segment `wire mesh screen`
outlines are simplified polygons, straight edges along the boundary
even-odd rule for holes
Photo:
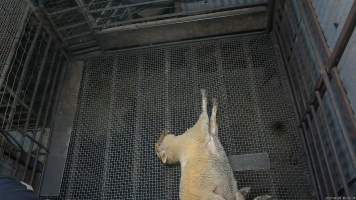
[[[40,186],[41,178],[45,163],[47,158],[49,134],[49,129],[51,125],[52,114],[56,106],[57,94],[59,90],[60,84],[67,60],[57,41],[52,37],[52,33],[47,30],[27,1],[17,0],[5,0],[0,2],[0,107],[0,176],[13,176],[31,185],[36,191]]]
[[[195,123],[200,112],[200,88],[206,88],[210,97],[216,96],[219,100],[219,136],[228,155],[267,152],[270,158],[271,166],[269,170],[241,171],[235,173],[239,187],[252,187],[250,198],[263,194],[269,194],[278,199],[312,199],[310,184],[306,178],[309,174],[296,125],[296,120],[285,72],[270,36],[265,34],[254,34],[168,46],[124,51],[111,55],[98,57],[87,60],[83,78],[78,112],[71,140],[61,192],[61,199],[178,199],[180,170],[178,166],[168,167],[161,164],[154,153],[154,145],[163,129],[168,129],[177,134],[181,134]]]
[[[24,19],[26,18],[28,7],[27,3],[23,1],[9,0],[2,0],[0,3],[0,28],[1,26],[0,33],[0,45],[1,43],[0,50],[0,70],[2,70],[7,60],[8,55],[10,54],[11,48],[16,39],[16,35],[21,27]]]

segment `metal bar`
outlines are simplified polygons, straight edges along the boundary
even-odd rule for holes
[[[32,12],[36,17],[39,21],[48,22],[50,23],[48,24],[47,22],[46,26],[43,26],[43,30],[44,28],[46,32],[51,34],[55,34],[56,37],[52,37],[53,39],[57,38],[60,39],[55,41],[59,43],[59,46],[64,47],[65,45],[61,44],[64,42],[62,38],[62,35],[58,33],[57,28],[53,22],[51,17],[49,17],[49,14],[46,9],[44,9],[40,7],[34,6],[31,1],[33,0],[25,0],[29,2],[30,2],[31,5],[30,5],[33,12]],[[68,58],[68,54],[66,52],[62,52],[65,57]]]
[[[24,14],[20,24],[22,24],[16,34],[15,39],[12,44],[10,53],[8,54],[7,59],[3,68],[2,69],[0,77],[0,89],[2,86],[4,81],[10,66],[12,62],[12,60],[15,54],[16,48],[20,39],[24,29],[26,26],[26,22],[29,18],[30,6],[27,6],[27,7]]]
[[[39,140],[40,142],[42,139],[44,130],[45,130],[47,122],[50,109],[52,105],[52,103],[51,105],[54,95],[55,97],[54,93],[55,87],[57,84],[58,75],[61,70],[62,66],[65,63],[59,62],[54,75],[54,79],[51,86],[50,91],[48,98],[49,98],[47,106],[43,120],[42,128],[41,128]],[[35,174],[36,170],[32,170],[31,178],[29,183],[32,184]],[[35,157],[35,160],[38,160],[40,151],[41,150],[37,149]],[[37,165],[37,162],[35,162],[33,169],[36,169]],[[41,99],[44,100],[44,99],[45,98]]]
[[[336,44],[332,53],[328,60],[327,65],[328,70],[333,67],[337,66],[344,52],[354,30],[356,25],[356,1],[353,1],[353,4],[349,13],[348,17],[347,17],[341,32],[337,40]]]
[[[68,68],[70,67],[73,68],[73,63],[69,64],[68,59],[65,63],[65,66],[61,73],[61,76],[58,85],[60,86],[57,90],[56,103],[55,107],[56,106],[55,110],[61,109],[62,104],[59,103],[62,102],[63,91],[65,90],[68,85],[69,84],[65,85],[68,80],[65,78],[68,73],[70,73],[72,77],[72,72],[68,72],[67,70],[72,70]],[[48,134],[48,136],[47,147],[50,148],[52,144],[53,140],[52,135],[56,128],[55,125],[57,121],[54,116],[58,113],[53,112],[51,118],[54,119],[49,126],[51,129]],[[44,177],[49,175],[45,175],[45,170],[44,171],[44,172],[40,174],[39,183],[39,188],[41,188],[41,190],[38,190],[38,195],[40,195],[40,193],[43,188],[42,187],[43,182],[46,181]],[[46,154],[44,158],[43,165],[43,169],[48,169],[47,168],[49,154]],[[74,121],[75,110],[76,111],[77,110],[75,106],[72,111],[73,111],[72,116]],[[80,69],[80,74],[79,80],[81,80],[81,73],[82,71]],[[82,62],[80,66],[79,64],[79,68],[81,68],[83,64]],[[73,99],[77,99],[77,98],[76,94],[74,98],[73,96]],[[70,135],[68,135],[68,142],[70,138]],[[79,86],[77,87],[78,91],[79,91]],[[63,164],[63,171],[65,166]],[[75,75],[79,75],[76,72]],[[64,147],[65,151],[67,151],[66,147],[65,149]],[[67,106],[69,105],[65,104],[63,104]],[[51,183],[53,182],[51,178]],[[60,177],[61,177],[62,180],[62,174]],[[68,81],[71,83],[73,82]],[[59,188],[58,191],[59,193]]]
[[[298,121],[302,120],[301,119],[302,109],[298,101],[297,95],[297,91],[294,84],[292,83],[292,79],[291,68],[295,67],[290,63],[293,61],[293,57],[292,57],[288,60],[284,57],[282,57],[283,59],[282,58],[284,69],[286,70],[286,74],[288,79],[289,87],[290,85],[293,100],[295,107],[295,112],[297,113]],[[278,47],[278,54],[281,56],[282,56],[281,51],[282,50],[281,47],[282,47],[281,42],[281,35],[276,30],[276,38],[279,44]],[[286,67],[288,66],[293,66],[290,68]]]
[[[54,31],[54,32],[59,39],[60,40],[64,43],[66,44],[66,42],[63,37],[62,34],[59,33],[58,29],[59,27],[55,24],[53,20],[49,15],[49,14],[46,9],[41,9],[42,12],[47,16],[49,17],[46,17],[47,20]]]
[[[12,119],[15,113],[17,101],[18,101],[19,93],[22,89],[22,87],[24,83],[25,76],[28,70],[29,65],[37,43],[37,40],[40,34],[42,28],[42,24],[39,24],[36,30],[35,36],[34,37],[31,43],[31,45],[26,56],[26,57],[20,77],[19,82],[19,83],[16,89],[15,95],[11,108],[8,120],[9,120],[10,123],[8,123],[6,129],[9,129],[12,125]]]
[[[317,174],[318,174],[316,170],[314,165],[312,164],[314,163],[312,157],[311,152],[308,141],[307,136],[307,131],[306,127],[305,122],[302,122],[302,126],[303,138],[304,138],[303,142],[305,150],[308,155],[306,156],[310,159],[309,160],[308,164],[310,168],[313,172],[314,175],[316,175],[316,176],[313,176],[313,180],[315,189],[316,189],[318,194],[317,195],[317,199],[322,199],[321,196],[320,192],[321,190],[319,180],[317,176]]]
[[[85,22],[79,22],[79,23],[67,25],[68,26],[63,26],[58,28],[58,31],[62,31],[68,29],[74,28],[82,25],[86,25],[89,23]]]
[[[47,14],[50,16],[51,16],[67,12],[78,9],[80,7],[70,7],[72,8],[68,8],[61,10],[60,10],[53,12]]]
[[[75,35],[74,35],[67,37],[64,38],[66,41],[76,38],[88,35],[91,35],[93,33],[90,31],[82,33]]]
[[[271,32],[271,31],[273,27],[274,14],[275,12],[274,13],[275,9],[275,0],[269,0],[268,9],[268,13],[269,13],[268,17],[267,28],[267,32]]]
[[[95,2],[95,0],[91,0],[90,2],[86,4],[88,8]]]
[[[157,44],[141,46],[137,47],[131,47],[122,49],[114,50],[109,50],[105,52],[107,56],[108,55],[114,55],[121,52],[135,50],[141,50],[149,48],[160,47],[167,47],[184,44],[187,44],[195,42],[201,42],[205,41],[214,40],[224,39],[233,38],[237,36],[248,36],[257,35],[263,33],[263,30],[261,30],[257,32],[245,33],[241,33],[229,35],[218,36],[206,38],[201,38],[195,39],[185,40],[174,42],[169,42],[161,44]]]
[[[96,23],[93,17],[90,13],[82,0],[75,0],[75,2],[79,5],[81,14],[86,18],[87,22],[88,22],[91,29],[96,26]]]
[[[51,69],[45,84],[44,90],[44,93],[41,100],[40,107],[38,111],[38,114],[35,125],[35,128],[38,128],[42,115],[43,108],[46,101],[46,97],[47,91],[49,87],[50,83],[52,79],[52,75],[54,78],[54,74],[56,71],[57,67],[59,64],[56,65],[55,63],[58,62],[59,59],[57,58],[60,58],[60,52],[58,51],[56,51],[53,56],[53,59],[50,68]]]
[[[4,89],[14,98],[19,98],[17,97],[18,95],[14,92],[16,91],[14,91],[6,85],[5,84]],[[19,99],[17,99],[17,102],[21,104],[21,105],[27,109],[31,108],[29,106],[29,105],[26,104],[23,100]]]
[[[111,3],[112,5],[112,2],[107,2],[106,6],[104,7],[107,8],[111,8],[112,7]],[[116,11],[120,9],[114,9],[114,12],[109,16],[112,16],[116,13],[118,12]],[[101,15],[105,14],[106,11],[101,11],[100,14]],[[130,11],[130,8],[126,8],[124,12],[126,13],[126,11]],[[94,13],[97,15],[99,15],[99,13]],[[99,19],[96,19],[96,23],[98,20]],[[130,14],[129,17],[130,18],[131,18]],[[107,21],[106,23],[108,23]]]
[[[73,55],[76,56],[83,54],[97,52],[101,50],[100,47],[96,46],[92,46],[94,47],[90,47],[80,50],[76,50],[74,51],[73,49]]]
[[[329,139],[331,145],[331,149],[335,159],[335,161],[339,175],[341,179],[345,191],[345,195],[350,196],[350,193],[347,182],[345,179],[345,176],[342,169],[342,166],[338,158],[338,157],[335,145],[333,141],[334,141],[331,135],[331,131],[327,121],[326,114],[324,109],[322,100],[319,91],[316,91],[316,97],[318,102],[321,115],[323,120],[323,124],[326,126],[327,130],[328,139]]]
[[[109,25],[103,24],[104,25],[100,25],[97,27],[104,28],[108,28],[122,25],[133,26],[135,30],[136,29],[138,28],[137,25],[131,23],[141,23],[143,24],[155,20],[167,18],[172,18],[174,19],[172,20],[177,20],[177,24],[178,23],[184,22],[173,18],[184,17],[187,17],[186,21],[198,20],[202,20],[202,17],[207,17],[203,19],[210,19],[214,18],[219,17],[219,13],[223,15],[230,12],[234,13],[236,12],[240,12],[237,10],[241,9],[256,8],[259,12],[262,6],[265,12],[265,7],[269,4],[263,3],[257,3],[255,4],[239,6],[235,6],[227,7],[231,9],[232,10],[225,10],[228,8],[222,9],[207,9],[203,11],[188,12],[172,13],[155,16],[148,17],[139,19],[134,19],[118,22],[113,22]],[[206,16],[211,16],[210,18]],[[196,15],[200,15],[201,16],[196,16]],[[113,17],[117,17],[115,16],[110,16]],[[217,12],[212,12],[215,11]]]
[[[37,117],[36,122],[35,128],[39,127],[38,126],[39,121],[41,117],[43,106],[45,99],[46,95],[44,93],[43,95]],[[52,72],[55,70],[51,70],[51,71],[49,75],[48,76],[45,87],[44,88],[44,92],[46,92],[48,88],[49,83],[52,77]],[[57,55],[58,51],[56,51],[53,55],[53,59],[51,63],[50,68],[51,69],[55,66],[55,62],[57,61]],[[34,167],[33,169],[35,169]]]
[[[1,129],[0,130],[1,135],[3,135],[10,143],[14,143],[18,148],[18,151],[22,152],[24,151],[23,148],[18,142],[8,131]]]
[[[345,140],[346,146],[349,151],[350,152],[353,166],[356,167],[356,157],[352,144],[351,144],[349,136],[346,134],[348,133],[347,128],[346,129],[344,122],[343,124],[343,119],[339,108],[338,107],[336,100],[336,98],[333,90],[332,89],[329,78],[325,71],[324,70],[321,74],[326,87],[327,91],[330,96],[331,102],[337,118],[340,123],[341,128],[342,130],[342,134]]]
[[[302,109],[302,113],[307,112],[308,108],[308,101],[309,101],[307,92],[306,92],[308,87],[307,84],[307,83],[304,77],[305,77],[302,71],[301,66],[305,65],[304,64],[302,61],[297,58],[297,55],[294,55],[296,65],[295,66],[295,70],[296,74],[295,75],[297,76],[297,80],[300,80],[300,84],[297,84],[299,89],[301,99],[304,107]]]
[[[53,96],[54,98],[58,100],[56,102],[58,102],[59,96],[60,95],[58,87],[56,91],[57,93],[56,95],[52,94],[55,92],[55,85],[62,85],[63,83],[64,78],[66,70],[65,69],[69,63],[66,61],[61,65],[64,66],[62,70],[60,69],[58,70],[62,73],[59,73],[59,75],[54,75],[57,77],[56,78],[54,85],[52,86],[51,93],[51,98],[50,102],[54,102],[56,101],[52,101]],[[48,105],[46,113],[46,115],[42,129],[44,131],[46,127],[46,122],[48,117],[49,111],[51,107],[55,107],[59,104],[57,103],[53,103],[57,105]],[[48,148],[50,145],[51,140],[52,136],[52,131],[54,130],[50,130],[48,134],[49,134],[47,144]],[[46,154],[44,158],[43,164],[43,168],[44,170],[47,165],[48,154]],[[40,180],[39,187],[41,187],[43,179],[44,173],[42,172],[39,179]],[[41,155],[40,151],[37,151],[38,155],[36,153],[36,159],[38,159],[39,154],[40,156]],[[31,177],[31,181],[33,180],[34,176],[34,174],[32,174]],[[40,140],[42,140],[42,135],[40,135]],[[53,127],[53,124],[47,126],[52,127]],[[53,118],[54,114],[53,112],[51,118]],[[38,195],[40,191],[38,189]],[[58,76],[59,78],[59,80],[57,80]],[[60,68],[61,68],[61,66],[59,67]],[[35,172],[34,170],[33,173]]]
[[[167,14],[165,15],[149,17],[142,19],[137,19],[129,20],[125,22],[119,22],[113,23],[109,26],[116,26],[131,22],[141,21],[140,23],[134,24],[130,24],[120,27],[115,27],[101,31],[101,33],[106,33],[115,31],[132,30],[136,30],[140,28],[148,28],[165,25],[179,24],[179,23],[199,21],[203,20],[223,18],[224,17],[229,17],[239,15],[249,14],[262,13],[266,12],[265,4],[258,4],[262,6],[253,6],[253,8],[243,8],[236,10],[231,10],[216,12],[199,14],[199,15],[184,16],[184,13]],[[166,18],[168,19],[164,19],[157,21],[147,21],[147,19],[153,20],[154,19],[159,19],[161,18]],[[105,25],[99,27],[105,28]],[[142,20],[146,20],[146,22],[142,22]],[[167,17],[176,17],[174,18],[169,18]]]
[[[319,164],[319,171],[321,175],[322,181],[323,184],[324,182],[324,188],[326,193],[328,193],[328,186],[329,182],[327,179],[323,169],[321,168],[324,166],[320,158],[318,150],[318,145],[317,147],[316,141],[315,134],[316,136],[315,129],[314,124],[313,124],[309,113],[308,115],[307,113],[306,117],[307,123],[309,127],[311,138],[312,144],[314,147],[316,155],[315,156]],[[323,197],[324,199],[324,196]]]
[[[6,129],[9,129],[12,125],[12,119],[15,113],[17,101],[18,99],[18,95],[21,89],[22,89],[22,85],[24,84],[24,79],[28,69],[30,61],[31,61],[33,53],[37,43],[37,40],[40,34],[40,32],[42,28],[42,24],[40,23],[37,28],[36,31],[35,35],[31,43],[31,45],[26,56],[26,57],[21,75],[20,76],[19,83],[15,93],[16,95],[14,98],[11,108],[10,113],[8,118],[9,122],[6,127]],[[22,152],[20,153],[18,153],[17,157],[14,172],[14,176],[15,174],[16,176],[19,165],[19,160],[22,154]],[[22,137],[21,144],[22,145],[24,145],[24,137]]]
[[[76,44],[69,46],[68,45],[68,49],[72,50],[84,48],[92,46],[97,46],[97,44],[95,40],[90,40],[90,41],[83,43]]]
[[[321,145],[321,147],[323,154],[326,165],[330,179],[331,185],[333,189],[334,195],[335,196],[339,195],[337,193],[336,185],[332,176],[331,168],[329,164],[327,155],[324,144],[322,142],[323,140],[321,136],[320,125],[318,122],[318,121],[315,109],[313,105],[311,106],[310,107],[311,113],[313,118],[314,126],[316,129],[317,137],[318,138],[314,139],[320,141]],[[328,183],[328,181],[324,182],[327,183]],[[323,105],[318,105],[321,106]]]
[[[30,139],[30,140],[38,145],[39,145],[40,148],[43,149],[48,152],[48,149],[37,141],[32,137],[25,132],[25,131],[18,129],[13,129],[15,130],[22,135],[24,136],[22,137],[26,137]],[[30,131],[33,132],[37,130],[35,130]]]
[[[129,25],[129,26],[133,24],[133,23],[137,23],[141,22],[143,23],[149,21],[150,21],[167,18],[174,17],[180,17],[185,15],[182,13],[172,13],[174,14],[169,13],[171,14],[166,14],[155,16],[148,17],[136,19],[132,19],[124,21],[118,22],[111,22],[108,26],[107,24],[99,25],[98,27],[104,28],[116,26]],[[116,16],[112,16],[109,18],[118,17]]]
[[[90,13],[100,12],[104,11],[118,9],[122,8],[126,8],[138,6],[153,4],[157,3],[168,2],[174,2],[171,0],[153,0],[155,1],[151,1],[131,4],[117,6],[113,6],[108,8],[104,8],[93,10],[89,10],[88,8],[89,12]]]
[[[45,53],[42,59],[40,69],[38,73],[35,85],[35,88],[32,94],[30,106],[30,108],[27,115],[26,122],[24,129],[25,130],[27,130],[29,126],[29,122],[31,117],[33,108],[38,90],[39,85],[42,77],[42,74],[44,70],[50,48],[52,44],[52,39],[50,38],[48,42],[47,46],[45,50]],[[33,154],[29,153],[27,158],[25,162],[25,168],[23,174],[22,180],[24,180],[26,177],[27,169],[29,165],[30,160],[32,155]],[[32,150],[33,148],[33,142],[32,142],[29,149]],[[37,136],[34,133],[35,137]]]
[[[329,48],[328,47],[326,40],[324,36],[323,31],[318,23],[319,21],[316,14],[312,4],[311,0],[306,0],[304,1],[295,1],[298,2],[305,3],[306,8],[308,9],[307,12],[309,12],[312,19],[310,19],[311,22],[317,33],[318,38],[317,36],[318,43],[322,45],[321,47],[324,52],[325,52],[326,56],[326,58],[321,58],[324,64],[328,61],[327,60],[331,53]]]
[[[345,106],[348,117],[349,115],[348,121],[351,122],[352,128],[352,133],[356,133],[356,121],[354,117],[353,116],[353,109],[351,105],[348,100],[348,97],[344,90],[337,68],[332,68],[331,73],[331,74],[335,81],[336,85],[339,89],[341,96],[342,99],[344,103],[343,105]]]
[[[27,134],[26,133],[25,137],[28,137],[31,141],[37,145],[38,145],[39,148],[42,149],[48,153],[49,152],[48,148],[44,146],[44,145],[37,141],[29,135]],[[33,132],[32,130],[31,132]]]

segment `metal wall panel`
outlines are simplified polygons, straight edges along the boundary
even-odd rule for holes
[[[2,0],[0,3],[0,34],[0,70],[3,70],[8,63],[9,56],[10,58],[12,53],[13,55],[12,46],[18,42],[19,34],[21,34],[21,30],[24,28],[24,24],[28,14],[29,8],[28,4],[23,1],[19,0]]]
[[[248,34],[237,36],[204,40],[152,47],[125,50],[105,56],[93,57],[87,60],[84,72],[78,111],[69,149],[60,199],[178,199],[179,183],[179,167],[163,167],[152,150],[161,130],[168,129],[177,134],[181,134],[196,121],[200,111],[200,88],[206,88],[210,97],[217,96],[219,100],[221,121],[219,130],[221,141],[228,155],[234,155],[265,152],[270,156],[271,168],[267,170],[251,170],[235,172],[239,187],[251,186],[251,197],[263,194],[270,194],[276,199],[313,199],[310,193],[309,174],[296,126],[288,81],[279,56],[268,34]]]
[[[355,152],[356,143],[355,139],[356,123],[348,97],[354,95],[355,83],[352,79],[354,72],[355,61],[351,55],[355,55],[353,44],[355,44],[355,35],[351,40],[339,65],[341,73],[340,75],[337,68],[328,69],[326,65],[331,56],[331,51],[328,46],[331,40],[325,36],[325,27],[320,27],[319,20],[329,14],[327,8],[334,6],[336,1],[314,1],[317,11],[312,8],[311,1],[297,1],[278,1],[276,8],[275,28],[273,31],[279,43],[289,76],[292,90],[300,119],[300,124],[305,140],[305,148],[308,153],[311,169],[314,175],[314,188],[319,199],[324,199],[328,196],[349,196],[355,193],[353,182],[355,178],[356,161]],[[332,17],[323,19],[322,23],[333,21]],[[335,16],[344,12],[337,10]],[[319,18],[314,14],[319,12]],[[338,39],[335,34],[334,41]]]

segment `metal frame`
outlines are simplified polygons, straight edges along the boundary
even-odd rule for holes
[[[0,87],[2,87],[2,86],[11,63],[14,55],[15,53],[16,46],[17,46],[24,28],[26,27],[24,26],[25,25],[21,26],[17,33],[15,37],[15,41],[13,43],[11,48],[12,50],[8,56],[8,58],[3,69],[2,68],[0,79]],[[28,19],[28,17],[30,13],[30,6],[28,6],[25,12],[22,20],[20,24],[24,24],[25,24]]]
[[[175,2],[171,0],[152,0],[143,2],[127,4],[123,3],[116,5],[115,2],[106,0],[93,0],[89,1],[77,0],[73,1],[69,0],[63,0],[57,3],[51,2],[47,2],[40,5],[40,11],[44,13],[48,21],[68,49],[73,55],[88,54],[92,52],[96,52],[102,50],[99,46],[96,38],[98,32],[105,29],[129,24],[140,23],[170,18],[175,18],[228,10],[262,6],[270,6],[270,19],[272,19],[273,4],[274,0],[256,1],[252,0],[242,3],[228,1],[228,4],[221,2],[213,2],[215,7],[206,7],[202,6],[197,10],[191,12],[180,8],[186,3],[184,2]],[[156,14],[136,19],[131,17],[123,20],[113,19],[121,13],[131,13],[131,15],[144,9],[149,9],[158,5],[167,3],[171,2],[174,11],[162,14]],[[63,31],[71,33],[80,26],[85,27],[83,31],[78,31],[73,35],[64,35]],[[81,46],[83,40],[92,44],[88,46],[84,50],[81,48],[77,49],[76,46]],[[144,8],[141,6],[147,6]]]
[[[54,78],[52,84],[50,88],[48,97],[49,99],[46,108],[44,112],[43,124],[41,128],[40,134],[39,141],[41,141],[45,131],[46,127],[50,126],[49,125],[48,120],[49,115],[49,111],[51,110],[53,99],[56,95],[55,94],[56,90],[56,85],[58,85],[59,80],[57,80],[61,77],[59,75],[61,74],[60,71],[63,70],[62,67],[63,63],[59,62],[59,63],[56,68],[53,77]],[[31,175],[30,182],[31,183],[33,182],[35,175],[35,171],[33,170]],[[40,151],[38,148],[36,151],[35,158],[38,159],[40,152]],[[44,106],[45,97],[42,98],[41,106],[43,108],[42,106]],[[50,86],[47,81],[46,87]],[[44,173],[41,173],[40,182],[42,179],[42,174]],[[34,169],[36,168],[37,163],[36,161]]]
[[[326,41],[318,24],[316,15],[311,5],[310,0],[299,2],[303,10],[299,11],[301,23],[304,23],[311,33],[306,35],[311,35],[315,43],[319,47],[317,53],[320,57],[322,62],[316,63],[319,68],[319,78],[315,80],[314,94],[313,92],[308,100],[301,91],[293,90],[293,94],[296,105],[300,105],[300,102],[307,102],[296,108],[299,111],[301,128],[306,140],[312,140],[306,150],[309,154],[313,168],[321,168],[314,173],[316,181],[316,188],[320,194],[319,199],[324,199],[326,195],[332,193],[336,196],[343,194],[347,196],[352,194],[349,187],[352,180],[346,180],[345,174],[336,152],[339,147],[335,145],[331,133],[331,128],[327,121],[326,115],[324,109],[324,96],[327,94],[331,102],[331,108],[337,122],[341,128],[341,134],[351,160],[351,166],[356,170],[356,158],[353,145],[349,136],[356,133],[356,121],[353,115],[352,108],[343,87],[336,67],[344,51],[356,24],[356,1],[353,5],[345,24],[339,37],[336,46],[332,52],[328,50]],[[274,34],[282,47],[291,49],[290,55],[285,55],[284,59],[292,88],[302,85],[306,88],[303,72],[297,70],[302,66],[305,65],[303,60],[299,65],[289,65],[293,60],[293,56],[303,49],[294,48],[298,45],[298,37],[304,40],[300,32],[296,34],[296,39],[291,41],[285,40],[283,35],[290,34],[291,29],[291,25],[284,23],[279,19],[275,17],[274,22],[279,29],[274,29]],[[331,174],[331,168],[329,162],[332,160],[336,161],[337,171],[341,178],[342,188],[338,188],[334,180],[331,180],[332,191],[324,191],[318,183],[319,179],[324,180],[319,182],[324,182]],[[320,132],[321,125],[327,127],[327,139],[331,141],[331,146],[321,146],[322,155],[313,155],[312,149],[317,150],[316,141],[321,142],[323,139]],[[285,13],[286,2],[285,4],[276,6],[282,14],[282,21],[289,13]],[[326,165],[323,165],[319,159],[315,161],[314,157],[323,156],[326,161]],[[298,84],[290,80],[292,76],[302,77]],[[330,149],[334,156],[331,158],[327,157],[326,149]],[[320,110],[322,121],[318,122],[317,111]],[[277,4],[282,4],[279,0]],[[295,5],[288,4],[290,7]],[[324,185],[325,189],[329,188]],[[305,67],[313,67],[308,65]],[[327,174],[321,173],[325,171]],[[298,25],[300,30],[300,24]]]
[[[306,91],[311,93],[311,98],[302,91],[308,88],[307,80],[303,76],[303,72],[300,68],[288,69],[289,78],[297,74],[302,76],[297,77],[299,82],[298,86],[291,82],[294,98],[300,114],[300,123],[305,139],[306,150],[308,150],[312,168],[315,174],[315,184],[319,194],[319,198],[323,198],[324,192],[331,192],[336,195],[343,191],[346,195],[350,195],[349,182],[343,175],[345,174],[337,154],[337,147],[332,141],[331,129],[327,123],[327,117],[323,106],[326,93],[331,100],[332,107],[337,121],[341,128],[342,135],[352,160],[352,165],[356,170],[356,155],[349,137],[356,132],[356,123],[350,103],[344,90],[336,67],[356,26],[356,3],[355,1],[333,51],[329,51],[311,4],[310,0],[300,3],[303,23],[313,35],[312,39],[316,42],[321,60],[316,63],[320,68],[320,77],[316,80],[314,91]],[[17,175],[23,180],[29,179],[29,183],[33,183],[42,149],[48,152],[46,144],[41,143],[49,123],[51,108],[54,103],[57,85],[61,78],[61,71],[66,62],[55,62],[62,59],[66,60],[65,55],[61,50],[56,50],[51,61],[49,74],[43,73],[48,65],[50,51],[54,46],[59,47],[52,32],[44,51],[39,71],[35,80],[35,86],[29,102],[20,95],[29,66],[32,59],[39,36],[44,29],[40,18],[34,35],[26,42],[27,54],[18,55],[22,37],[29,37],[24,31],[27,23],[32,23],[30,18],[34,10],[29,6],[24,14],[22,26],[18,31],[7,60],[0,76],[0,87],[3,91],[0,104],[6,106],[6,114],[1,116],[5,131],[14,130],[22,136],[20,144],[23,147],[26,137],[30,139],[30,152],[17,151],[13,175]],[[164,2],[172,2],[168,0],[156,0],[142,3],[104,7],[96,9],[90,9],[93,5],[105,2],[109,5],[111,1],[103,1],[99,2],[94,0],[86,4],[81,0],[76,0],[76,5],[46,14],[51,25],[56,29],[57,33],[69,48],[85,53],[95,50],[100,50],[95,39],[96,30],[100,30],[110,27],[159,19],[199,14],[203,12],[213,12],[218,10],[235,9],[261,5],[269,7],[269,17],[267,31],[272,30],[272,26],[284,28],[286,32],[278,32],[277,28],[273,28],[281,45],[291,55],[285,55],[285,63],[293,62],[298,66],[304,65],[303,61],[298,60],[296,43],[304,37],[299,35],[295,38],[288,38],[288,27],[290,21],[278,21],[273,12],[279,1],[269,0],[268,4],[264,3],[251,5],[224,7],[217,9],[192,12],[179,11],[179,12],[139,19],[132,19],[101,24],[97,23],[98,19],[111,18],[115,17],[119,9],[129,9],[133,7]],[[329,186],[325,184],[332,175],[329,161],[324,166],[321,156],[328,161],[327,152],[330,148],[337,166],[337,170],[341,177],[342,189],[339,188],[331,177],[332,191],[327,191]],[[56,26],[55,15],[64,18],[70,12],[80,13],[84,20],[71,24]],[[331,142],[331,147],[321,146],[322,155],[316,155],[310,152],[318,148],[316,141],[322,141],[321,129],[322,124],[326,127],[328,138]],[[17,56],[23,64],[16,85],[7,85],[7,77],[15,68]],[[13,118],[17,113],[17,106],[23,107],[26,111],[22,127],[13,127]],[[61,31],[74,29],[79,26],[87,26],[90,31],[83,32],[64,37]],[[71,40],[86,36],[94,38],[85,43],[78,42],[72,44]],[[44,92],[40,98],[38,92],[43,76],[48,76],[45,82]],[[109,16],[96,18],[92,15],[98,12],[102,14],[108,11],[112,12]],[[22,155],[26,156],[24,170],[20,171]],[[35,106],[37,99],[41,99],[39,108],[36,113]],[[285,13],[285,6],[289,5],[285,2],[281,11]],[[30,123],[34,116],[36,121],[34,126]],[[350,123],[352,127],[347,127],[346,120]],[[8,99],[4,98],[4,94],[9,95]],[[342,112],[342,108],[346,108],[346,113]],[[31,160],[34,162],[30,171]],[[39,140],[35,139],[39,133]],[[24,114],[21,110],[20,117]],[[30,178],[26,177],[30,172]],[[321,116],[317,115],[319,110]],[[33,149],[35,150],[33,159]],[[43,7],[42,11],[47,10]],[[1,146],[4,146],[4,140]]]
[[[356,1],[354,1],[348,16],[346,20],[342,30],[339,36],[334,49],[328,60],[327,65],[327,67],[330,71],[330,68],[337,66],[341,58],[355,28],[356,24]]]
[[[26,56],[25,63],[23,67],[21,75],[20,74],[19,84],[16,90],[16,95],[12,103],[10,112],[9,117],[9,122],[6,127],[6,131],[7,130],[11,129],[12,125],[12,120],[14,116],[16,107],[17,101],[19,94],[22,89],[23,82],[24,80],[24,76],[26,75],[29,65],[29,63],[32,58],[33,52],[39,35],[41,30],[41,25],[42,24],[38,25],[34,39],[32,40],[30,48],[28,53]],[[14,175],[16,175],[19,166],[19,162],[21,155],[22,151],[17,157],[14,171]],[[21,146],[23,146],[25,141],[23,140],[26,138],[22,137],[21,144]]]
[[[0,120],[1,124],[1,132],[10,136],[10,138],[0,134],[0,159],[4,159],[8,160],[12,167],[12,175],[25,182],[30,184],[34,183],[35,190],[39,189],[41,176],[44,170],[44,165],[48,152],[48,141],[42,140],[50,127],[50,120],[52,119],[50,113],[57,102],[56,96],[59,88],[58,84],[63,77],[58,75],[64,69],[67,64],[67,55],[62,49],[54,33],[48,28],[46,23],[33,6],[28,3],[24,15],[13,42],[4,67],[2,69],[0,79],[0,102],[2,113]],[[48,69],[56,66],[55,70]],[[20,149],[16,148],[18,145]]]
[[[172,13],[167,14],[149,17],[147,17],[140,19],[133,19],[122,21],[115,22],[111,22],[111,24],[106,23],[102,25],[97,25],[96,28],[101,29],[106,29],[119,26],[144,22],[156,20],[158,20],[170,18],[175,18],[187,16],[191,16],[201,14],[228,10],[241,9],[255,7],[263,6],[267,6],[270,4],[266,3],[257,3],[259,4],[248,5],[238,6],[224,7],[216,9],[212,9],[200,11],[190,12],[184,12],[184,11],[171,14]],[[112,18],[116,16],[114,16],[109,17]]]
[[[26,119],[26,123],[24,129],[27,130],[29,126],[29,121],[32,114],[33,108],[38,90],[39,85],[41,80],[42,73],[43,73],[46,62],[46,61],[48,57],[49,50],[52,44],[52,39],[50,38],[45,51],[45,54],[41,63],[40,69],[35,85],[35,90],[34,90],[32,95],[31,102],[28,114]],[[25,170],[24,170],[22,179],[24,180],[26,177],[27,171],[31,156],[30,157],[30,153],[26,160],[25,166]],[[33,143],[30,144],[30,149],[33,149]]]

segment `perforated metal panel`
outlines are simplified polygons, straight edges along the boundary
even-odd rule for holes
[[[267,170],[239,172],[235,174],[240,188],[247,186],[253,188],[250,197],[262,194],[269,194],[278,199],[312,199],[310,183],[306,180],[309,174],[299,135],[295,126],[296,120],[286,75],[273,43],[269,35],[256,34],[168,46],[124,51],[111,55],[92,58],[86,61],[86,68],[83,76],[79,108],[71,140],[61,192],[61,199],[178,199],[180,170],[178,166],[168,167],[161,164],[154,153],[154,144],[162,130],[168,129],[177,134],[181,134],[195,123],[200,112],[200,88],[206,88],[210,98],[214,96],[219,98],[219,132],[221,141],[228,155],[268,152],[271,162],[271,168]]]

